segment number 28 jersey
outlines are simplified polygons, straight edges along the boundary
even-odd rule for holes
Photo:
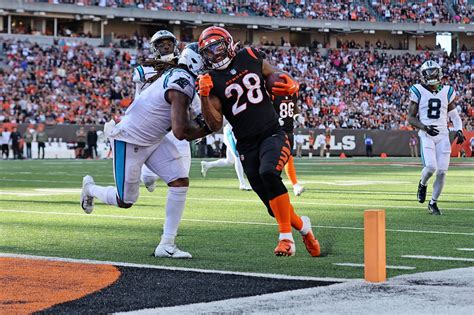
[[[418,104],[418,114],[420,122],[426,125],[432,125],[436,126],[440,133],[445,134],[449,133],[448,126],[448,106],[455,98],[456,94],[454,88],[450,86],[444,86],[436,92],[432,92],[420,84],[416,84],[410,87],[410,100]]]
[[[232,126],[235,137],[239,140],[245,140],[245,142],[250,142],[260,134],[273,130],[277,130],[279,126],[277,114],[273,107],[272,102],[265,88],[265,82],[262,71],[263,58],[257,50],[248,47],[241,50],[237,53],[232,62],[225,70],[213,70],[209,72],[214,85],[211,94],[219,98],[222,104],[222,108],[223,114]]]

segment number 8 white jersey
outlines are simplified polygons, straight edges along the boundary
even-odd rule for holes
[[[436,126],[440,133],[445,134],[449,133],[448,126],[448,106],[454,99],[456,95],[454,88],[450,86],[444,86],[436,92],[432,92],[420,84],[416,84],[410,87],[410,100],[418,104],[418,114],[420,122],[426,125],[432,125]]]

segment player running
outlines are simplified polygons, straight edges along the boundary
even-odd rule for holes
[[[177,66],[173,63],[160,61],[156,66],[158,79],[154,82],[133,101],[122,120],[116,126],[114,120],[106,124],[104,131],[111,141],[113,152],[113,161],[115,186],[103,187],[95,184],[93,178],[88,175],[84,177],[81,198],[81,206],[85,213],[92,213],[94,206],[94,198],[98,198],[104,203],[122,208],[130,208],[136,201],[139,195],[140,173],[141,169],[144,164],[154,173],[158,175],[168,186],[168,191],[166,207],[166,218],[160,243],[155,250],[154,255],[158,257],[181,258],[192,258],[192,254],[179,250],[175,244],[178,227],[182,217],[189,185],[188,173],[175,144],[166,136],[171,129],[179,140],[190,140],[202,137],[208,134],[210,130],[204,125],[199,127],[192,124],[189,117],[189,107],[195,93],[195,80],[196,72],[189,71],[192,67]],[[193,47],[187,47],[183,53],[188,49]]]
[[[217,161],[201,161],[201,173],[203,177],[206,177],[208,170],[215,167],[221,167],[234,166],[240,184],[238,189],[247,191],[252,190],[246,182],[243,172],[243,168],[236,147],[236,140],[234,135],[232,131],[232,127],[228,122],[223,129],[223,141],[226,146],[226,158],[215,160]]]
[[[290,155],[289,141],[278,121],[278,117],[265,87],[265,79],[277,71],[253,48],[246,48],[236,52],[236,46],[231,35],[225,29],[218,27],[209,27],[202,32],[199,39],[199,50],[205,65],[210,71],[199,78],[199,90],[201,98],[203,115],[210,128],[215,132],[222,127],[223,115],[232,126],[237,142],[237,147],[244,170],[253,189],[275,217],[279,227],[279,242],[273,253],[278,256],[292,256],[296,253],[292,232],[292,226],[300,232],[309,253],[313,256],[320,256],[319,243],[314,237],[308,217],[299,217],[295,212],[290,202],[288,191],[282,181],[280,174]],[[275,82],[271,93],[280,96],[294,95],[298,90],[298,84],[285,72],[279,76],[285,82]]]
[[[420,129],[419,134],[421,142],[421,152],[424,169],[423,167],[420,181],[418,187],[417,198],[420,203],[425,203],[428,181],[436,171],[436,177],[433,187],[432,197],[428,205],[428,210],[430,214],[437,215],[443,214],[437,206],[437,201],[442,191],[445,182],[445,178],[449,165],[451,149],[448,126],[448,115],[451,120],[456,131],[457,144],[461,144],[465,139],[462,130],[462,121],[455,107],[454,101],[456,96],[454,88],[450,86],[441,86],[442,72],[441,67],[435,61],[428,60],[422,64],[420,71],[422,84],[416,84],[410,87],[410,102],[408,120],[411,125]]]
[[[300,113],[297,103],[297,94],[290,96],[276,96],[273,100],[273,105],[279,117],[279,122],[287,136],[289,140],[291,153],[285,167],[285,172],[291,183],[292,183],[294,195],[299,197],[304,192],[305,188],[298,183],[293,155],[294,139],[294,122],[300,124],[304,123],[304,117]]]

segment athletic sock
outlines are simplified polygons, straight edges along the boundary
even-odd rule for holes
[[[162,240],[165,239],[172,240],[176,237],[178,229],[181,219],[183,215],[185,205],[187,193],[189,187],[169,187],[168,190],[166,208],[166,217],[164,225]]]
[[[285,166],[285,172],[287,176],[291,182],[293,186],[298,183],[297,179],[296,172],[294,164],[294,159],[292,155],[291,154],[286,165]]]
[[[281,195],[280,195],[269,201],[272,210],[276,220],[279,226],[279,233],[291,233],[291,206],[289,196],[287,192]]]
[[[435,204],[437,201],[438,200],[431,199],[429,203],[431,205]]]
[[[303,228],[303,222],[300,216],[298,216],[294,210],[294,208],[290,203],[291,226],[298,231],[301,231]]]
[[[94,185],[90,185],[89,188],[89,194],[105,203],[105,204],[118,206],[117,199],[117,191],[116,187],[112,186],[103,187],[103,186]]]
[[[292,233],[280,233],[279,236],[279,240],[281,240],[285,239],[290,240],[294,242],[294,241]]]

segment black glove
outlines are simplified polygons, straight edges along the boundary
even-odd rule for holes
[[[199,114],[193,119],[201,129],[202,127],[207,134],[213,133],[212,132],[212,131],[206,123],[202,115],[203,114]]]
[[[433,125],[428,125],[430,126],[425,126],[424,131],[431,136],[437,136],[439,134],[439,130]]]
[[[457,143],[458,145],[463,143],[466,139],[464,135],[463,134],[462,130],[459,130],[456,132],[455,139],[457,139],[456,145]]]

